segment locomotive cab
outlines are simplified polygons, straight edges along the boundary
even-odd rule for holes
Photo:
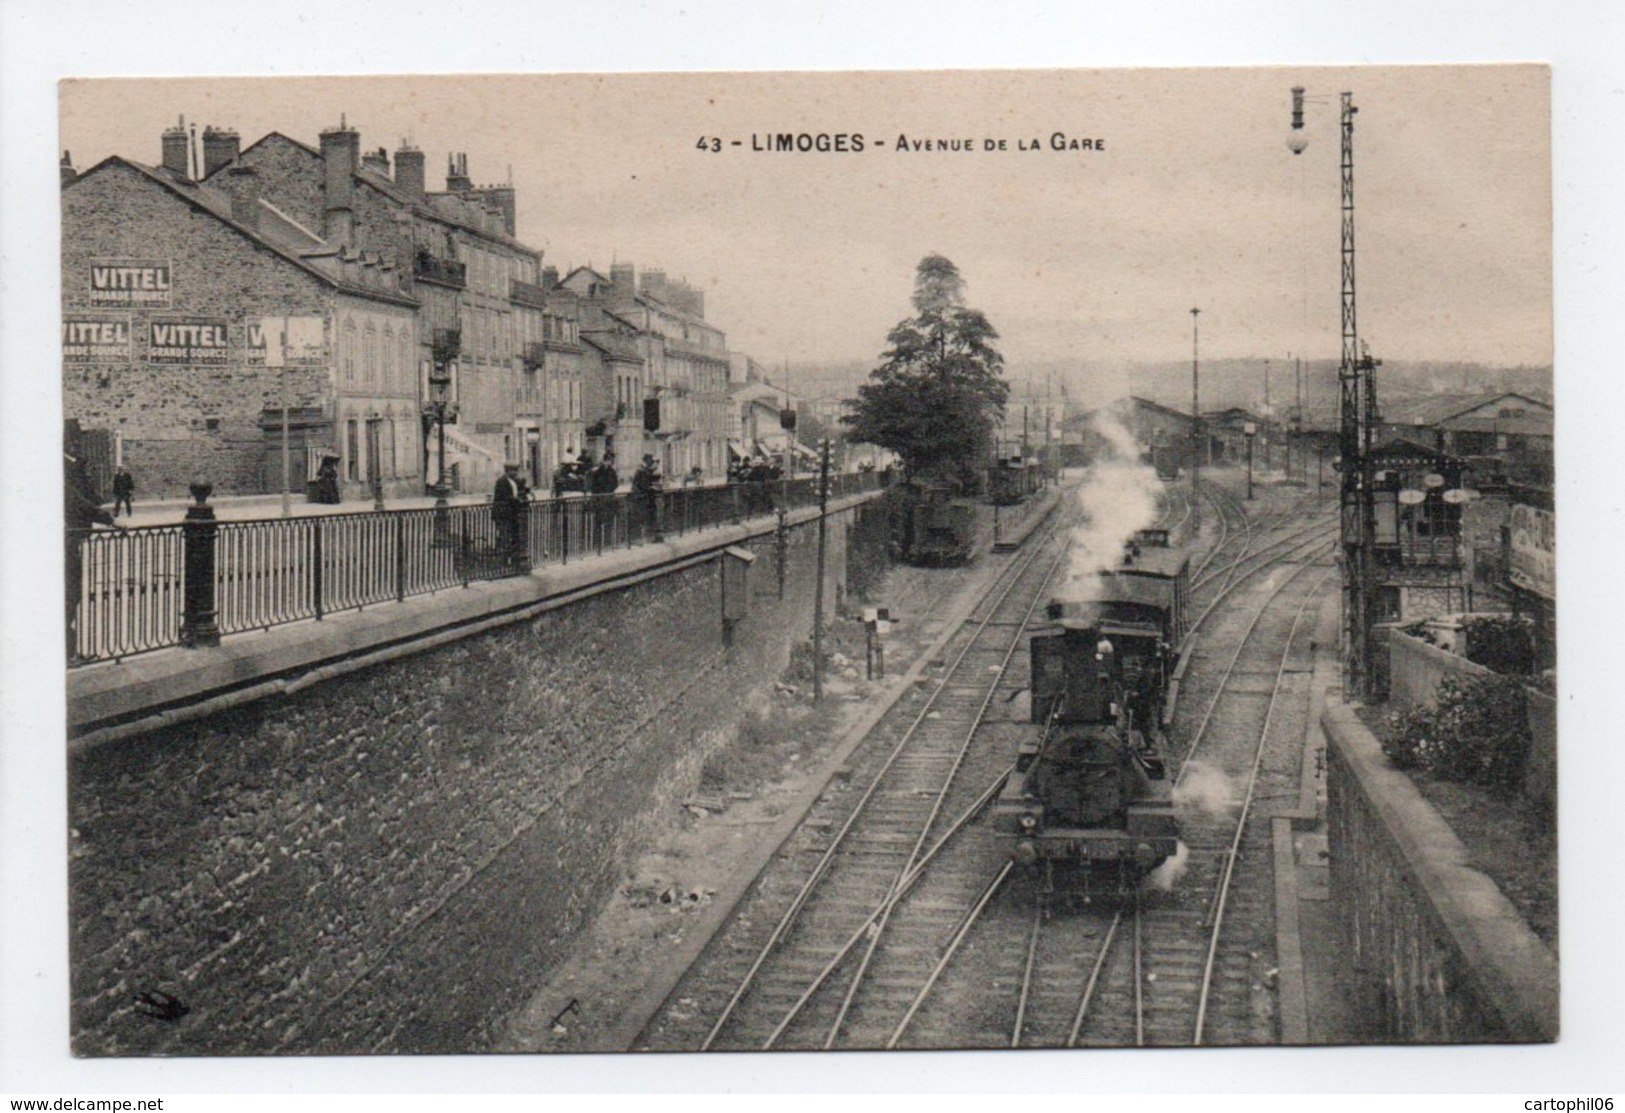
[[[1098,892],[1124,894],[1177,850],[1177,830],[1158,720],[1166,673],[1167,645],[1158,616],[1123,612],[1117,601],[1052,604],[1047,612],[1052,624],[1032,635],[1032,718],[1039,731],[1020,751],[1016,767],[992,810],[996,836],[1009,840],[1011,857],[1034,873],[1044,894],[1054,891],[1058,870],[1086,897]]]

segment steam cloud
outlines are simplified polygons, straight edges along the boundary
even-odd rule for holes
[[[1157,519],[1161,485],[1152,467],[1140,461],[1140,445],[1115,412],[1105,408],[1097,410],[1091,425],[1101,442],[1101,450],[1078,493],[1083,511],[1083,522],[1073,530],[1066,576],[1056,596],[1066,602],[1085,602],[1094,598],[1099,586],[1099,571],[1117,566],[1124,544],[1136,530],[1151,526]]]

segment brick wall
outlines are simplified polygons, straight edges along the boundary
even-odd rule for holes
[[[281,404],[281,382],[273,372],[246,361],[246,318],[268,314],[327,315],[332,297],[320,281],[131,169],[112,164],[63,190],[63,310],[125,316],[132,321],[132,360],[123,364],[63,364],[63,412],[86,428],[117,431],[138,445],[132,467],[142,499],[186,494],[186,482],[200,474],[214,481],[217,494],[259,493],[265,439],[258,422],[265,407]],[[168,260],[174,285],[169,307],[109,309],[89,307],[90,260],[101,256]],[[228,365],[203,367],[146,363],[151,318],[189,316],[227,320],[231,348]],[[322,406],[327,390],[325,369],[289,375],[290,403],[295,407]]]
[[[271,700],[89,752],[72,769],[70,880],[74,1049],[86,1055],[390,1052],[447,1052],[480,1048],[492,1026],[521,1002],[649,837],[674,820],[708,753],[729,741],[746,697],[784,669],[792,642],[810,636],[817,526],[793,530],[786,599],[778,601],[771,537],[757,541],[753,609],[725,648],[720,633],[720,568],[711,561]],[[135,1013],[132,995],[154,988],[178,996],[192,1011],[171,1025]],[[846,521],[831,521],[828,600],[845,571]]]
[[[1330,697],[1322,722],[1327,734],[1328,829],[1332,894],[1354,1007],[1348,1011],[1365,1025],[1358,1039],[1415,1043],[1529,1042],[1555,1040],[1559,1028],[1557,962],[1489,878],[1471,866],[1465,848],[1404,774],[1389,767],[1375,738],[1342,702]]]

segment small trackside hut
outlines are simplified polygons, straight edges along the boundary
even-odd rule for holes
[[[1134,892],[1142,878],[1177,851],[1178,829],[1161,725],[1169,685],[1188,626],[1189,568],[1185,553],[1169,547],[1166,530],[1147,530],[1133,536],[1118,567],[1100,572],[1092,600],[1050,602],[1045,621],[1031,634],[1031,738],[1020,746],[1016,767],[995,804],[991,820],[996,839],[1006,842],[1014,862],[1027,868],[1041,900],[1060,890],[1087,900],[1096,895],[1123,896]]]

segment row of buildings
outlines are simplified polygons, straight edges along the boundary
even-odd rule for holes
[[[343,500],[421,495],[443,475],[454,489],[487,490],[505,463],[519,463],[543,489],[561,461],[613,453],[624,474],[651,453],[667,475],[722,479],[732,456],[788,450],[777,416],[787,397],[705,317],[704,291],[656,270],[615,262],[606,274],[585,266],[562,273],[516,237],[517,198],[512,184],[477,185],[464,154],[449,155],[444,190],[429,189],[425,153],[409,144],[363,151],[360,134],[343,119],[312,145],[274,131],[244,148],[236,131],[209,126],[199,137],[181,121],[158,137],[162,157],[154,166],[116,155],[78,173],[65,153],[61,164],[64,415],[95,473],[121,461],[138,476],[143,496],[179,495],[200,478],[225,495],[304,490],[327,461]]]

